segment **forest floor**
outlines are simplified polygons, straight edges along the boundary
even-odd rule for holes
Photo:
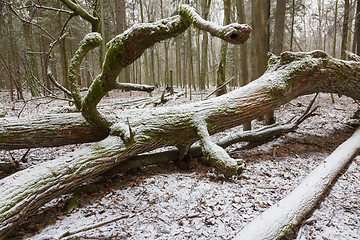
[[[216,175],[212,168],[196,162],[187,170],[180,170],[176,164],[170,163],[146,167],[130,172],[101,177],[94,188],[86,188],[80,192],[77,207],[73,207],[69,213],[66,212],[72,195],[68,194],[53,200],[30,216],[13,234],[9,239],[58,239],[66,233],[71,234],[61,239],[231,239],[248,223],[256,216],[286,196],[293,189],[338,146],[352,135],[355,129],[352,125],[354,113],[360,108],[351,98],[335,96],[335,103],[332,102],[329,94],[320,94],[315,103],[319,108],[314,115],[303,122],[296,131],[266,142],[255,144],[241,143],[230,146],[226,150],[233,158],[243,158],[246,162],[246,168],[241,175],[228,180]],[[360,156],[357,156],[337,179],[321,202],[298,226],[283,239],[360,239]],[[0,103],[4,104],[10,116],[21,117],[45,112],[54,107],[65,106],[63,102],[46,99],[28,102],[25,106],[24,102],[9,103],[7,92],[0,94]],[[74,151],[83,145],[73,145],[53,148],[31,149],[24,162],[19,163],[21,169],[46,161],[50,161],[70,151]],[[147,93],[118,92],[112,93],[101,102],[104,111],[122,111],[139,100],[147,98]],[[276,110],[277,121],[285,121],[302,114],[314,95],[297,98]],[[0,151],[0,160],[21,159],[27,150]],[[190,102],[184,96],[168,103],[164,106]],[[213,136],[216,138],[242,130],[241,126]],[[253,125],[256,129],[262,125],[261,121],[254,120]],[[200,92],[195,92],[192,102],[200,99]],[[160,97],[161,92],[157,91],[154,96]]]

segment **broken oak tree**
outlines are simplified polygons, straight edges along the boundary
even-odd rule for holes
[[[245,24],[231,24],[227,26],[219,26],[210,22],[202,20],[193,8],[187,5],[180,5],[179,15],[152,23],[138,24],[112,39],[107,45],[108,49],[102,68],[102,73],[94,80],[87,93],[83,98],[76,83],[76,75],[83,59],[87,52],[101,43],[101,36],[96,32],[87,34],[75,54],[69,66],[68,77],[70,89],[61,88],[65,93],[73,98],[75,105],[81,114],[62,116],[49,115],[26,120],[32,120],[19,127],[19,123],[11,119],[5,119],[0,126],[1,136],[0,140],[4,149],[15,149],[20,146],[56,146],[80,142],[92,141],[108,137],[92,146],[70,155],[62,157],[53,162],[39,165],[17,173],[0,181],[0,189],[4,190],[0,196],[0,238],[2,239],[21,222],[24,218],[51,199],[75,188],[80,184],[92,179],[101,173],[135,155],[163,146],[174,145],[181,149],[182,157],[186,154],[191,144],[199,138],[195,128],[204,129],[201,125],[197,125],[195,119],[196,111],[192,113],[180,108],[176,110],[128,112],[117,116],[104,116],[98,111],[97,106],[101,99],[110,91],[114,89],[133,89],[149,91],[154,89],[149,86],[136,86],[132,84],[119,84],[116,79],[122,69],[132,63],[141,56],[143,52],[157,42],[173,37],[183,32],[193,23],[199,28],[233,44],[244,43],[249,37],[252,28]],[[72,11],[74,15],[78,15],[91,23],[93,31],[97,31],[99,22],[96,17],[92,17],[76,2],[61,0]],[[237,173],[239,166],[232,164],[232,159],[228,158],[229,162],[220,159],[219,168],[223,168],[225,173],[232,175]],[[182,133],[182,137],[173,137],[171,131]],[[16,139],[25,141],[18,145]],[[212,116],[211,111],[207,115]],[[216,153],[211,155],[217,157]],[[37,141],[38,136],[41,141]],[[217,131],[215,126],[213,130]]]

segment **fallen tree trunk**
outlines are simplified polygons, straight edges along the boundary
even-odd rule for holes
[[[107,131],[101,131],[97,128],[92,126],[82,117],[81,113],[59,113],[44,114],[33,116],[26,118],[16,118],[14,117],[0,118],[0,150],[7,150],[24,149],[44,147],[55,147],[73,144],[95,142],[102,140],[108,136],[109,132]],[[119,108],[119,106],[138,108],[142,108],[148,105],[159,105],[160,101],[161,101],[159,97],[155,98],[153,97],[122,103],[116,103],[115,108]],[[176,96],[169,95],[164,99],[167,101]]]
[[[184,157],[191,145],[198,139],[208,143],[202,145],[202,151],[218,169],[228,176],[236,174],[243,166],[236,164],[223,152],[214,154],[208,136],[226,129],[240,125],[265,113],[301,95],[322,91],[343,94],[356,99],[360,99],[360,63],[335,59],[320,50],[308,53],[284,53],[279,57],[274,56],[270,58],[268,69],[265,74],[255,81],[239,89],[222,96],[208,100],[169,108],[146,109],[123,111],[117,117],[116,123],[112,125],[109,137],[90,147],[69,154],[51,162],[41,164],[15,174],[0,181],[0,238],[3,238],[27,216],[48,201],[72,189],[138,154],[166,146],[176,146],[180,152],[180,158]],[[226,161],[222,158],[225,154]]]
[[[253,221],[244,227],[244,229],[234,238],[240,240],[267,240],[278,239],[285,235],[303,219],[312,209],[321,198],[329,186],[350,160],[356,156],[360,149],[360,128],[358,128],[352,136],[340,146],[303,180],[301,184],[294,189],[290,194],[254,219]]]
[[[68,113],[64,114],[47,114],[34,116],[27,118],[4,118],[0,119],[0,150],[7,150],[27,148],[48,147],[53,147],[79,143],[93,142],[101,140],[107,137],[109,133],[102,131],[98,131],[98,129],[91,127],[89,123],[84,119],[80,113]]]

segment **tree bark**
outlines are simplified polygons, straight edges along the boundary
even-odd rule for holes
[[[228,45],[224,40],[221,44],[220,53],[220,61],[217,72],[217,87],[219,87],[223,85],[226,81],[226,69],[227,53]],[[226,25],[230,23],[230,14],[231,0],[223,0],[224,8],[224,14],[223,25]],[[227,89],[225,85],[216,92],[216,96],[219,96],[226,93]]]
[[[240,76],[241,81],[240,86],[244,86],[250,82],[249,74],[248,59],[248,43],[243,43],[245,44],[240,45],[240,60],[241,78]],[[244,23],[246,22],[245,9],[245,5],[244,0],[236,0],[237,15],[237,19],[239,23]],[[251,130],[251,121],[248,122],[243,124],[243,129],[246,130]]]
[[[283,50],[283,42],[285,26],[285,20],[286,8],[287,0],[277,0],[276,5],[275,23],[274,30],[273,44],[272,51],[275,55],[279,55]]]
[[[267,63],[269,48],[269,28],[270,6],[270,0],[253,0],[252,3],[252,17],[253,29],[252,50],[252,54],[251,58],[252,64],[251,63],[252,75],[252,79],[255,79],[259,77],[265,72]],[[270,112],[264,116],[264,120],[266,124],[274,124],[275,120],[272,112]]]
[[[336,50],[337,34],[337,27],[338,23],[337,25],[338,17],[338,0],[336,0],[335,3],[335,8],[334,25],[334,34],[333,51],[333,57],[336,57]]]
[[[62,145],[81,143],[98,141],[104,139],[107,135],[107,133],[102,133],[91,127],[81,115],[80,113],[67,113],[63,114],[50,114],[34,116],[30,118],[4,118],[0,120],[0,149],[5,150],[19,149],[26,148],[47,147],[64,146]]]
[[[341,58],[344,59],[346,58],[346,53],[348,41],[348,37],[349,19],[349,13],[350,11],[349,0],[345,0],[344,14],[343,23],[342,35],[341,48]]]
[[[54,198],[70,190],[120,163],[127,161],[131,157],[163,146],[176,146],[180,151],[180,157],[185,155],[192,143],[200,139],[205,142],[202,150],[209,153],[207,157],[211,157],[212,143],[208,143],[208,136],[251,120],[299,96],[316,92],[331,92],[351,97],[355,99],[360,99],[360,63],[335,59],[322,51],[314,51],[309,53],[297,53],[285,52],[279,57],[272,56],[269,61],[269,67],[263,76],[247,85],[222,96],[205,101],[172,107],[152,109],[132,110],[121,112],[116,123],[112,126],[110,136],[100,142],[81,150],[71,153],[54,161],[44,163],[26,170],[19,172],[0,181],[0,236],[3,238],[34,210]],[[239,166],[216,161],[220,154],[214,154],[215,166],[228,175],[237,174]]]
[[[356,2],[357,8],[356,6],[355,24],[355,30],[353,42],[353,52],[357,54],[358,55],[360,55],[360,0],[357,0]]]

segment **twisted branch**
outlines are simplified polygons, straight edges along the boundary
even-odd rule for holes
[[[176,36],[184,32],[192,23],[200,29],[211,33],[211,34],[231,43],[235,44],[244,43],[248,38],[252,28],[245,24],[232,24],[222,27],[204,20],[196,13],[195,9],[187,5],[181,5],[178,15],[151,23],[136,24],[128,30],[112,39],[107,45],[109,49],[106,54],[101,74],[95,79],[83,101],[81,107],[83,115],[88,122],[99,127],[99,128],[108,130],[111,125],[95,108],[102,98],[110,91],[117,88],[119,85],[116,81],[116,79],[122,69],[132,63],[141,56],[144,51],[156,43]]]

